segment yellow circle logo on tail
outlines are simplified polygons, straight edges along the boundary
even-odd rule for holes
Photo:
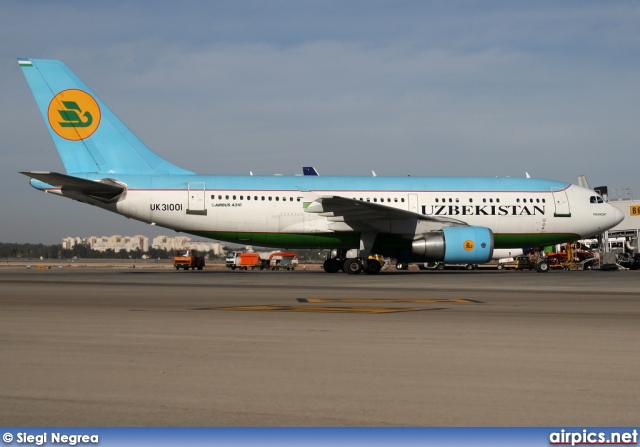
[[[464,250],[468,251],[472,251],[474,248],[474,242],[471,240],[465,240],[463,244],[463,246]]]
[[[87,138],[93,134],[97,129],[99,125],[101,117],[100,109],[97,103],[93,97],[84,91],[76,89],[70,89],[61,92],[54,96],[49,105],[48,112],[48,120],[51,127],[59,136],[68,140],[76,141]]]

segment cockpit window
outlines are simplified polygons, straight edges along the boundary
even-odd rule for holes
[[[590,203],[603,203],[603,199],[599,196],[591,196],[590,199]]]

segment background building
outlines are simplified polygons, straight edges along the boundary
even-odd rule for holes
[[[114,235],[112,236],[91,236],[86,238],[76,237],[67,237],[62,239],[62,248],[66,250],[71,250],[77,245],[83,245],[93,250],[104,252],[110,249],[116,252],[123,250],[129,252],[139,250],[143,252],[149,252],[149,238],[142,235],[128,236]],[[163,249],[169,252],[177,249],[188,248],[204,252],[212,251],[216,255],[221,255],[225,252],[221,243],[213,241],[193,241],[190,237],[182,236],[171,237],[167,236],[158,236],[153,239],[151,248],[156,249]]]
[[[191,238],[183,236],[172,237],[166,236],[158,236],[153,239],[152,244],[152,248],[157,249],[164,249],[168,251],[184,248],[188,248],[204,252],[212,251],[216,255],[222,255],[224,251],[222,244],[214,241],[192,241]]]

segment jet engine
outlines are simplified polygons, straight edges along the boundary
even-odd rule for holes
[[[441,261],[451,264],[480,264],[488,262],[492,257],[494,244],[493,233],[489,228],[472,226],[457,226],[455,227],[445,227],[439,231],[426,233],[415,239],[412,244],[413,253],[433,261]]]

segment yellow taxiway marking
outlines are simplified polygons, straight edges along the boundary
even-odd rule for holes
[[[425,311],[440,310],[443,308],[395,308],[373,307],[331,307],[309,306],[294,306],[272,305],[258,305],[254,306],[242,306],[218,307],[194,309],[195,310],[213,310],[236,311],[273,311],[296,312],[317,312],[340,313],[365,313],[372,314],[387,313],[406,312]]]
[[[483,302],[477,300],[463,299],[419,299],[421,298],[413,299],[409,298],[405,299],[397,299],[383,298],[379,299],[371,298],[298,298],[297,301],[301,303],[446,303],[469,304],[482,304]]]

